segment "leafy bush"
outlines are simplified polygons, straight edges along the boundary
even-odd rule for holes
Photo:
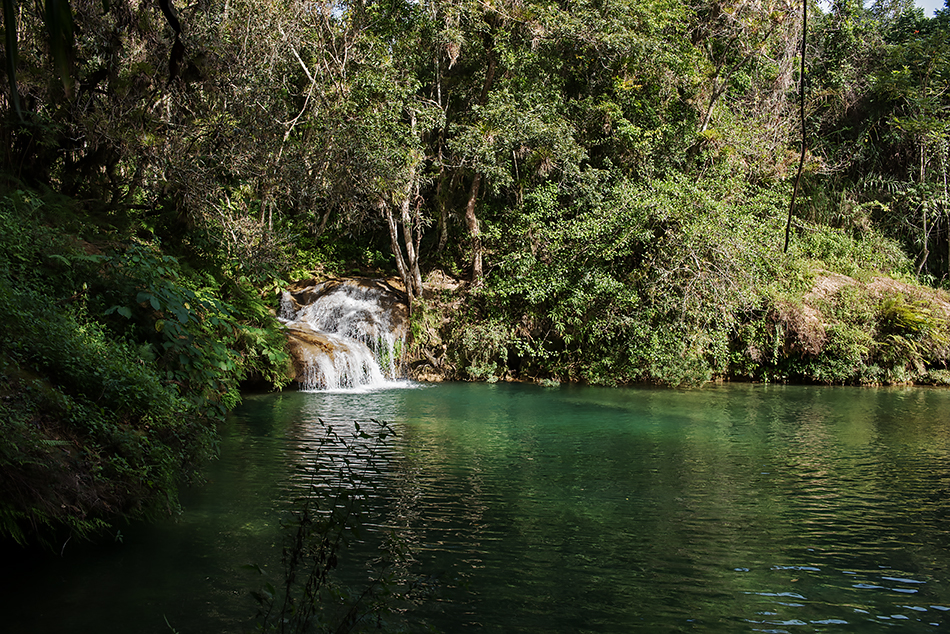
[[[136,340],[142,342],[148,355],[155,357],[168,382],[200,409],[212,408],[214,415],[223,415],[235,402],[240,380],[253,370],[263,374],[279,385],[286,382],[284,369],[287,362],[284,341],[274,320],[259,299],[255,301],[245,292],[235,292],[252,324],[247,324],[234,307],[219,298],[220,292],[193,279],[183,278],[178,260],[145,246],[134,244],[104,258],[102,284],[94,303],[104,316],[112,316],[111,325],[117,333],[130,329]]]
[[[821,225],[813,225],[801,223],[803,228],[795,242],[795,249],[800,256],[821,262],[825,269],[851,276],[860,275],[864,272],[885,271],[895,274],[909,274],[911,270],[911,263],[898,243],[870,229],[855,236],[842,229]]]
[[[101,248],[47,224],[47,219],[76,217],[63,200],[19,191],[0,200],[0,318],[5,326],[0,335],[0,533],[24,541],[42,525],[51,530],[64,526],[83,534],[99,529],[116,516],[135,517],[176,510],[178,483],[197,477],[199,466],[216,451],[215,423],[239,401],[239,381],[254,372],[279,385],[286,381],[285,340],[263,300],[240,282],[218,283],[212,275],[191,272],[155,247],[134,243],[103,253]],[[220,298],[225,287],[241,310]]]
[[[692,182],[672,177],[646,187],[606,173],[590,172],[571,185],[550,183],[526,195],[524,210],[503,219],[509,231],[493,235],[498,263],[478,297],[483,320],[495,324],[489,331],[468,326],[458,337],[460,349],[493,355],[467,367],[473,379],[504,372],[516,359],[521,372],[530,367],[534,372],[595,383],[646,381],[675,385],[701,382],[726,371],[730,359],[729,334],[742,312],[757,304],[768,284],[785,265],[773,245],[778,237],[777,202],[768,192],[747,192],[743,184],[728,181]],[[510,324],[507,334],[498,324]]]
[[[0,378],[7,393],[3,403],[2,463],[3,515],[11,520],[0,529],[22,540],[25,526],[64,524],[82,533],[100,526],[105,518],[169,512],[177,507],[176,485],[181,478],[195,477],[198,465],[214,450],[214,428],[185,401],[164,386],[155,370],[142,360],[134,343],[115,338],[99,325],[49,306],[47,297],[28,290],[14,290],[8,280],[0,276],[0,317],[7,326],[0,335],[0,352],[6,360]]]
[[[931,316],[923,305],[882,299],[862,286],[884,272],[907,278],[912,266],[897,244],[870,230],[855,233],[799,222],[799,235],[790,254],[780,252],[785,201],[775,189],[757,189],[726,177],[697,182],[674,176],[645,186],[605,172],[589,171],[570,183],[548,183],[526,194],[523,209],[507,211],[488,229],[496,263],[485,285],[473,296],[476,313],[458,325],[454,348],[465,375],[476,380],[512,374],[526,378],[552,377],[603,384],[650,382],[669,385],[698,384],[717,377],[845,383],[903,382],[921,376],[947,358],[946,323]],[[816,278],[842,273],[856,278],[829,297],[811,293]]]
[[[737,329],[734,341],[733,370],[749,377],[767,380],[811,381],[829,384],[901,384],[913,382],[934,382],[930,377],[947,366],[949,337],[947,321],[933,301],[926,301],[918,286],[872,276],[872,271],[861,271],[867,282],[823,272],[825,277],[806,293],[799,293],[797,297],[770,298],[771,306]],[[904,293],[918,293],[919,299],[908,300]]]

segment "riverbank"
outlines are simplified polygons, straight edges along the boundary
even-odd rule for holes
[[[251,286],[208,266],[199,270],[165,250],[156,238],[143,239],[130,230],[118,236],[96,225],[76,201],[49,194],[19,191],[0,196],[0,411],[0,536],[20,542],[49,541],[62,533],[82,537],[101,532],[117,521],[163,517],[179,512],[178,488],[201,479],[205,463],[216,455],[218,423],[240,400],[239,388],[244,378],[258,375],[276,387],[287,384],[285,338],[265,303]]]
[[[776,295],[763,294],[760,305],[744,309],[723,331],[703,333],[707,341],[725,341],[727,351],[711,350],[694,361],[705,365],[705,373],[669,380],[664,372],[641,372],[633,381],[609,374],[593,373],[600,360],[575,349],[570,367],[565,367],[564,358],[572,354],[566,347],[541,356],[531,344],[538,338],[538,331],[527,326],[540,316],[529,313],[513,316],[510,324],[499,324],[491,320],[491,288],[474,288],[437,270],[427,276],[424,296],[416,305],[407,362],[409,376],[420,381],[466,380],[548,382],[582,382],[611,385],[630,383],[693,385],[711,381],[749,381],[838,385],[949,385],[947,362],[950,355],[950,293],[872,270],[851,270],[852,276],[832,271],[815,262],[799,288],[777,281],[790,290]],[[621,345],[643,345],[632,331]],[[659,329],[676,329],[680,323],[660,324]]]

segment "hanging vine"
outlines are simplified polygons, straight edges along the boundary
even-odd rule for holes
[[[806,68],[805,61],[807,37],[807,0],[803,0],[802,4],[803,14],[801,51],[801,61],[799,85],[799,99],[801,126],[801,149],[799,163],[788,214],[786,226],[783,253],[787,253],[789,248],[791,224],[803,169],[806,150],[806,123],[805,112],[806,78],[805,74]]]

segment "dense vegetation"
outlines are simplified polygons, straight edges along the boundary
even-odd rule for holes
[[[276,385],[286,382],[284,341],[265,305],[252,289],[190,269],[152,245],[131,240],[97,245],[82,238],[88,232],[102,239],[102,227],[89,227],[73,215],[75,202],[14,192],[0,199],[0,314],[4,327],[0,335],[0,488],[0,531],[22,541],[38,527],[56,528],[63,523],[82,534],[103,527],[108,519],[173,512],[177,507],[177,485],[196,476],[201,463],[215,453],[215,423],[239,400],[239,383],[246,377],[266,378]]]
[[[950,91],[950,10],[928,19],[907,0],[835,0],[827,11],[811,6],[807,31],[804,164],[789,250],[783,250],[786,217],[799,160],[802,6],[787,0],[405,1],[362,2],[202,0],[193,3],[77,0],[30,3],[3,0],[5,38],[0,203],[0,306],[6,326],[0,336],[0,532],[20,538],[41,524],[91,530],[111,518],[174,510],[176,484],[214,451],[214,423],[238,400],[241,380],[255,377],[282,386],[288,366],[280,331],[270,314],[276,289],[293,277],[360,270],[399,275],[414,308],[416,369],[455,378],[694,384],[716,378],[868,384],[947,381],[950,262],[950,209],[947,186]],[[460,291],[435,291],[423,281],[437,271],[466,280]]]

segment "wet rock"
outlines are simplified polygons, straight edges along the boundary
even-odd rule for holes
[[[351,387],[400,378],[403,345],[408,329],[409,313],[404,294],[383,280],[359,278],[353,279],[317,281],[313,279],[296,282],[282,294],[280,318],[286,323],[290,351],[293,358],[295,379],[306,389]]]

